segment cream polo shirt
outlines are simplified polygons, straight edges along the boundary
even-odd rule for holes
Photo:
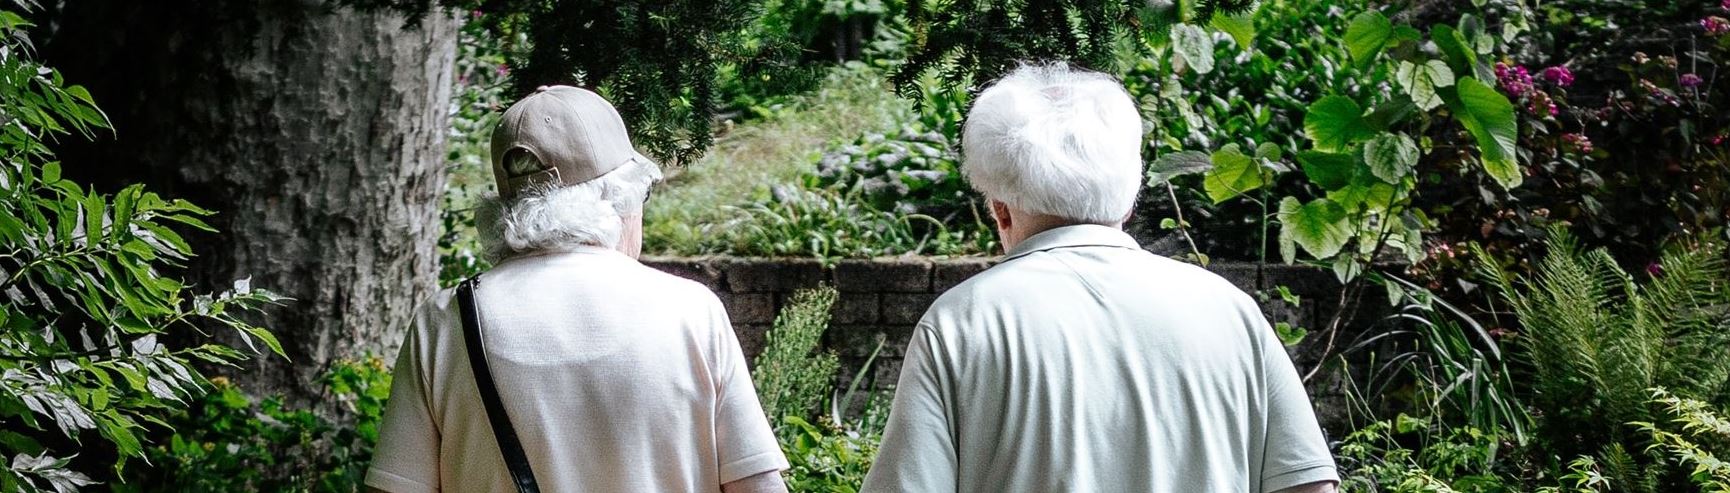
[[[1251,297],[1205,269],[1149,254],[1120,230],[1101,226],[1071,226],[1040,233],[1013,248],[1003,262],[940,296],[918,325],[907,350],[881,451],[863,487],[867,492],[1132,492],[1178,493],[1261,492],[1338,478],[1332,458],[1293,364]]]
[[[718,492],[723,483],[787,467],[758,401],[735,334],[717,297],[699,284],[656,271],[614,251],[596,248],[511,259],[482,276],[477,298],[490,363],[501,399],[518,433],[543,492]],[[419,309],[400,352],[374,458],[365,483],[392,492],[514,492],[470,370],[454,290],[445,290]]]

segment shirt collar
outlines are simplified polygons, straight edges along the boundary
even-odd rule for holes
[[[1062,248],[1095,246],[1124,248],[1140,250],[1140,245],[1129,235],[1120,229],[1103,225],[1083,224],[1055,228],[1038,233],[1019,243],[1004,256],[1004,262],[1038,252]]]

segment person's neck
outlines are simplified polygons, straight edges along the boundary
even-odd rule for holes
[[[1084,225],[1097,225],[1121,229],[1123,223],[1104,224],[1089,222],[1083,222],[1051,215],[1022,213],[1015,218],[1016,226],[1012,231],[1007,232],[1004,246],[1006,251],[1014,248],[1014,246],[1032,237],[1044,232],[1065,227]]]

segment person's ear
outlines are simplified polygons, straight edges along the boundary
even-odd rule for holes
[[[989,201],[992,215],[998,230],[1003,231],[1007,231],[1011,229],[1013,225],[1013,220],[1009,211],[1009,207],[1003,202],[994,199]]]

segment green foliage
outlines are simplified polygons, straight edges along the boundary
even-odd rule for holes
[[[1498,458],[1503,452],[1497,432],[1468,427],[1452,428],[1437,426],[1429,420],[1401,414],[1393,419],[1376,422],[1352,432],[1339,446],[1338,461],[1343,470],[1341,487],[1342,491],[1435,493],[1454,492],[1498,492],[1515,490],[1498,475]],[[1416,448],[1409,448],[1409,443],[1417,443]]]
[[[857,419],[848,419],[853,401],[883,345],[881,338],[844,393],[835,393],[839,362],[834,354],[819,349],[821,338],[828,327],[830,311],[838,296],[835,289],[825,286],[796,293],[776,318],[763,351],[754,362],[753,377],[761,401],[790,464],[785,474],[790,491],[857,492],[874,459],[886,420],[886,396],[868,396]]]
[[[1524,328],[1519,338],[1522,353],[1533,371],[1529,381],[1534,405],[1545,411],[1539,415],[1540,432],[1565,455],[1591,453],[1611,443],[1633,444],[1623,423],[1655,420],[1645,404],[1649,387],[1665,387],[1685,397],[1701,399],[1720,406],[1730,402],[1730,317],[1723,308],[1730,305],[1730,282],[1723,266],[1723,246],[1709,243],[1670,250],[1657,265],[1659,274],[1643,283],[1637,282],[1602,249],[1583,250],[1565,230],[1553,231],[1550,250],[1531,276],[1516,276],[1485,260],[1484,270]]]
[[[1369,279],[1382,285],[1396,311],[1384,320],[1387,330],[1370,331],[1371,337],[1347,350],[1347,354],[1367,356],[1354,359],[1372,361],[1365,386],[1352,386],[1354,413],[1364,416],[1386,415],[1392,412],[1406,412],[1434,420],[1439,424],[1461,425],[1481,430],[1494,430],[1520,445],[1528,445],[1532,420],[1509,365],[1509,357],[1496,333],[1473,318],[1472,314],[1410,281],[1386,274],[1371,273]]]
[[[828,260],[914,254],[961,255],[986,251],[995,241],[981,219],[978,228],[970,230],[950,230],[934,218],[922,215],[904,215],[875,209],[868,205],[858,191],[841,193],[828,190],[809,190],[791,186],[777,187],[771,200],[737,208],[741,216],[725,225],[724,234],[717,239],[726,243],[724,251],[734,254],[776,257],[799,256]]]
[[[441,230],[438,242],[440,261],[439,281],[442,286],[449,287],[486,269],[489,265],[481,257],[473,206],[494,187],[491,177],[490,136],[503,109],[508,106],[505,43],[476,22],[467,22],[460,31],[455,70],[456,74],[449,121],[451,126],[446,153],[447,180],[439,209]],[[526,41],[520,38],[509,41],[519,44]]]
[[[1665,424],[1646,422],[1631,423],[1649,435],[1653,442],[1647,450],[1661,449],[1681,465],[1693,467],[1688,477],[1702,492],[1730,492],[1730,463],[1718,456],[1730,453],[1730,421],[1719,411],[1702,401],[1675,396],[1661,388],[1650,390],[1653,404],[1662,405],[1671,419]]]
[[[239,318],[240,312],[275,302],[278,298],[241,280],[219,295],[197,293],[171,273],[191,256],[191,248],[174,228],[210,229],[201,219],[212,213],[181,200],[168,200],[135,185],[113,194],[98,193],[66,180],[47,145],[48,139],[90,137],[108,123],[85,88],[65,83],[58,72],[33,60],[25,23],[16,13],[0,11],[0,113],[7,121],[0,134],[0,298],[0,406],[0,455],[11,465],[0,469],[0,491],[73,490],[121,470],[143,453],[145,423],[154,423],[201,392],[206,379],[190,365],[195,361],[225,365],[247,357],[242,351],[213,342],[181,348],[164,344],[163,339],[203,341],[213,328],[232,332],[254,349],[282,353],[274,335]],[[111,471],[93,470],[104,465],[72,459],[79,454],[112,457]]]
[[[1023,60],[1063,60],[1099,70],[1112,71],[1119,50],[1128,45],[1138,52],[1150,54],[1172,44],[1175,56],[1200,73],[1210,72],[1214,61],[1212,36],[1197,25],[1213,23],[1220,15],[1242,14],[1255,8],[1252,0],[1219,0],[1130,2],[1107,0],[1021,0],[1004,2],[969,0],[947,2],[910,1],[907,7],[909,22],[915,34],[908,58],[893,77],[902,94],[917,94],[917,82],[931,70],[939,72],[947,87],[963,87],[967,81],[994,80]],[[1228,20],[1222,22],[1234,35],[1245,36],[1244,22]]]
[[[767,336],[763,352],[754,360],[753,379],[761,402],[770,422],[783,432],[778,435],[787,436],[784,428],[787,417],[803,418],[812,416],[821,409],[834,385],[833,381],[839,365],[836,355],[819,350],[823,333],[827,330],[831,309],[839,294],[830,286],[797,292],[776,318]]]
[[[946,219],[953,219],[963,213],[971,213],[979,204],[960,174],[960,160],[950,140],[941,133],[909,126],[894,134],[872,133],[824,155],[818,163],[816,174],[810,175],[804,185],[809,188],[826,188],[845,192],[857,190],[865,202],[875,209],[906,214],[924,214]]]
[[[192,403],[190,408],[167,419],[174,431],[163,444],[148,449],[149,466],[130,470],[120,491],[161,492],[220,492],[243,491],[268,492],[359,492],[378,437],[378,426],[390,391],[391,373],[383,358],[369,355],[357,360],[339,361],[323,378],[325,393],[337,403],[340,412],[335,419],[315,410],[287,408],[280,397],[256,398],[217,376],[215,390]]]
[[[524,35],[529,42],[507,58],[511,69],[512,96],[523,96],[542,84],[574,83],[595,89],[617,106],[639,145],[664,158],[685,163],[701,155],[712,142],[715,110],[720,106],[719,76],[730,63],[744,69],[743,77],[775,77],[804,70],[792,57],[799,49],[782,38],[745,39],[760,13],[761,0],[684,0],[652,3],[635,0],[534,1],[512,0],[342,0],[342,5],[397,10],[417,21],[438,12],[478,12],[486,27],[502,40]]]

